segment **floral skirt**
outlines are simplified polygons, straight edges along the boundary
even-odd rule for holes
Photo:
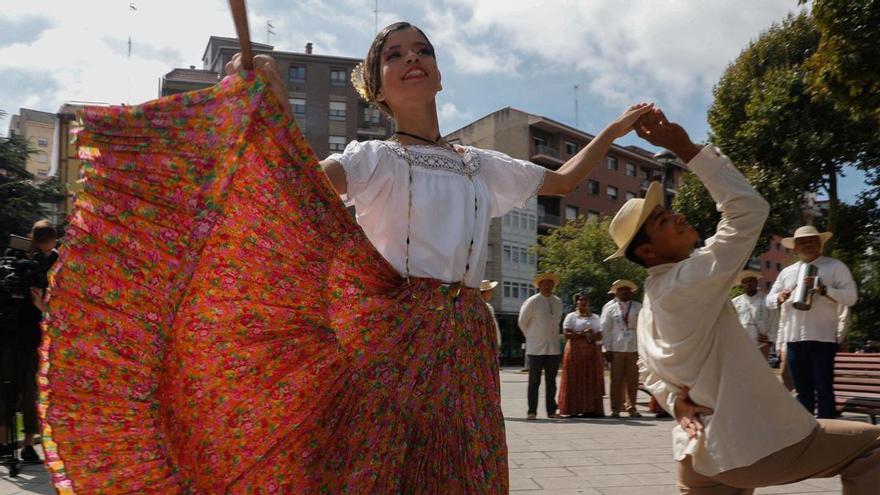
[[[285,118],[263,79],[245,72],[204,91],[173,96],[133,107],[85,108],[78,141],[87,179],[77,201],[54,275],[39,378],[44,450],[54,484],[60,493],[216,494],[225,493],[333,494],[508,493],[507,460],[492,320],[476,289],[464,289],[456,299],[436,280],[401,278],[368,241],[335,194],[296,125]]]
[[[570,415],[589,414],[604,415],[603,397],[604,393],[604,364],[599,345],[588,343],[585,338],[576,338],[568,339],[563,355],[561,378],[558,399],[559,412],[563,415]]]

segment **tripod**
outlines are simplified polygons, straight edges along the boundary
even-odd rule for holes
[[[18,437],[16,415],[16,400],[18,396],[18,392],[16,384],[6,376],[0,385],[4,405],[2,413],[3,420],[6,425],[6,438],[0,439],[10,450],[8,456],[5,456],[0,464],[8,468],[10,477],[17,477],[21,470],[21,461],[18,456]],[[5,368],[9,363],[4,363],[1,365]]]

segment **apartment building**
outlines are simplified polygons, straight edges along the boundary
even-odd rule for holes
[[[52,172],[52,152],[56,137],[56,114],[21,107],[18,114],[11,117],[7,136],[19,136],[27,140],[36,152],[29,155],[26,161],[26,170],[39,180],[44,180],[49,178]]]
[[[270,54],[275,60],[279,71],[287,84],[289,100],[298,123],[319,159],[340,151],[352,140],[386,139],[393,131],[393,122],[376,107],[361,100],[350,81],[350,72],[363,60],[315,53],[311,43],[306,44],[304,53],[277,51],[271,44],[251,43],[254,54]],[[175,69],[164,76],[160,85],[160,96],[207,87],[217,82],[222,75],[226,64],[239,49],[238,39],[211,36],[203,53],[203,69]]]
[[[537,259],[529,249],[537,243],[537,237],[580,216],[592,218],[614,214],[627,199],[641,196],[647,189],[649,181],[666,170],[666,194],[670,199],[677,191],[677,185],[683,169],[678,165],[666,166],[653,158],[652,152],[633,146],[613,146],[603,161],[574,192],[564,197],[541,196],[530,201],[526,208],[513,210],[503,217],[492,221],[489,234],[489,253],[485,277],[500,281],[492,300],[503,334],[502,357],[510,362],[522,358],[521,335],[516,324],[520,305],[536,291],[531,282],[537,270]],[[499,151],[516,158],[528,160],[551,170],[556,170],[592,140],[594,136],[554,120],[507,107],[479,119],[445,136],[450,141]]]

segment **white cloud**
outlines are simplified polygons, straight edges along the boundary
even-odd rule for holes
[[[510,62],[525,58],[547,62],[558,70],[575,70],[583,75],[588,90],[615,103],[629,102],[641,99],[646,95],[667,100],[674,105],[685,103],[694,93],[707,93],[726,66],[752,38],[796,8],[795,2],[785,0],[731,2],[727,0],[633,0],[611,1],[552,0],[537,3],[530,0],[479,1],[467,0],[447,0],[447,10],[432,6],[426,16],[433,36],[439,35],[441,40],[450,44],[457,66],[466,71],[505,72],[520,65]],[[440,53],[450,48],[443,44]]]
[[[474,117],[472,112],[460,110],[454,103],[448,102],[438,104],[438,116],[441,132],[445,132],[462,127],[472,121]]]

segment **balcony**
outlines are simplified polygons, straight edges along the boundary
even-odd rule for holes
[[[538,223],[540,226],[553,227],[557,227],[561,226],[561,218],[559,215],[555,215],[542,213],[538,215]]]
[[[534,155],[531,157],[532,161],[548,163],[554,165],[560,165],[565,162],[560,158],[560,154],[558,149],[542,144],[535,144]]]

